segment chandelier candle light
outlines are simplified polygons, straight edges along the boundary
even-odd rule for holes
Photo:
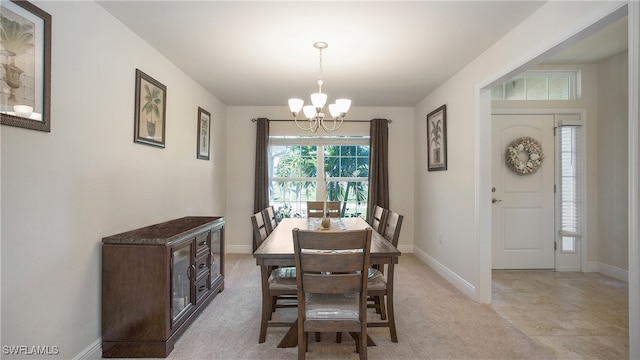
[[[322,50],[328,47],[327,42],[315,42],[314,47],[319,50],[319,63],[318,92],[311,94],[311,105],[304,106],[304,100],[297,98],[292,98],[288,100],[289,108],[293,115],[296,126],[302,130],[307,131],[316,132],[320,126],[327,132],[331,132],[337,130],[342,126],[344,118],[351,105],[351,100],[347,99],[337,99],[334,104],[329,104],[329,111],[333,120],[327,121],[323,112],[327,99],[327,94],[322,93],[322,87],[323,83],[322,76]],[[308,123],[305,125],[299,123],[297,117],[302,109],[304,116],[308,119]]]

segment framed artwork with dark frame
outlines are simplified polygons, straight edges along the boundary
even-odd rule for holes
[[[197,146],[197,159],[210,160],[210,137],[211,115],[209,112],[198,106]]]
[[[0,2],[0,23],[2,38],[0,45],[0,63],[2,67],[3,76],[0,80],[0,120],[2,125],[6,125],[47,132],[51,130],[50,105],[51,79],[51,15],[27,1],[10,0]]]
[[[447,170],[447,141],[446,130],[447,126],[446,109],[446,105],[443,105],[430,113],[426,116],[427,122],[427,139],[428,171],[432,171]]]
[[[166,86],[165,86],[140,70],[136,68],[135,93],[134,132],[134,142],[165,148],[166,110]]]

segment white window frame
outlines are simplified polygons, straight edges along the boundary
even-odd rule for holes
[[[369,136],[301,136],[274,136],[269,138],[269,147],[274,146],[318,146],[317,157],[317,173],[315,178],[311,177],[297,178],[299,177],[276,177],[271,173],[273,168],[269,163],[269,182],[280,181],[301,181],[316,182],[316,202],[326,198],[326,188],[324,162],[324,146],[370,146],[370,141]],[[364,182],[368,183],[368,178],[352,177],[331,177],[329,181],[348,182]]]
[[[556,271],[587,271],[587,263],[586,254],[587,250],[586,217],[587,200],[586,187],[586,128],[583,120],[585,115],[582,112],[577,114],[575,113],[555,114],[556,130],[556,149],[555,153],[556,165],[556,260]],[[578,228],[576,232],[563,232],[562,219],[562,179],[560,137],[560,126],[576,126],[580,127],[578,137],[579,144],[577,146],[579,181],[577,184],[577,195],[580,208],[578,211]],[[575,239],[574,245],[576,251],[564,251],[562,245],[563,237],[571,237]]]

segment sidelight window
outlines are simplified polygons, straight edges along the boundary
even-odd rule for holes
[[[581,218],[582,209],[581,172],[582,168],[580,156],[581,152],[581,145],[580,126],[560,126],[557,138],[559,149],[560,164],[559,168],[560,172],[560,232],[560,251],[567,253],[577,252],[577,242],[581,237],[581,227],[582,223]]]

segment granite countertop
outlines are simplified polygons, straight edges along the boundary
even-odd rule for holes
[[[189,216],[160,223],[118,234],[109,236],[102,239],[103,244],[127,244],[150,245],[165,245],[192,231],[212,227],[224,222],[224,218],[219,216]]]

